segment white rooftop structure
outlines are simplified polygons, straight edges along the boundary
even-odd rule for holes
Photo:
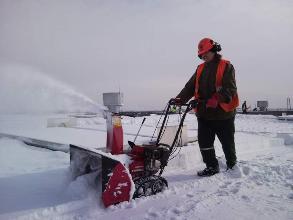
[[[119,113],[121,108],[123,105],[123,93],[117,92],[113,92],[109,93],[103,93],[103,103],[107,108],[108,106],[109,111],[115,113]]]

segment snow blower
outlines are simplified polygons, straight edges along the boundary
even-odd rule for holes
[[[145,196],[153,195],[163,191],[168,185],[167,180],[161,176],[170,159],[174,158],[176,150],[180,143],[180,134],[182,130],[184,119],[189,111],[196,107],[197,103],[194,99],[187,104],[178,104],[176,99],[171,99],[168,103],[157,125],[157,127],[163,115],[163,120],[157,140],[146,145],[136,145],[134,142],[128,141],[130,150],[126,151],[116,150],[122,149],[123,137],[121,122],[119,124],[119,117],[115,116],[116,117],[113,124],[113,130],[107,134],[107,150],[102,150],[95,148],[87,148],[79,146],[70,145],[70,166],[74,179],[78,176],[93,172],[101,173],[102,201],[105,207]],[[171,145],[160,142],[166,128],[171,110],[172,106],[179,106],[181,117],[177,132]],[[181,110],[182,106],[186,107],[182,113]]]

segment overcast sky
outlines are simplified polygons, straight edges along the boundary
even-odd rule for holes
[[[223,49],[222,53],[225,58],[230,60],[236,69],[236,78],[241,101],[246,100],[253,107],[256,100],[269,100],[271,107],[286,107],[286,98],[291,97],[293,103],[293,73],[292,69],[293,31],[293,0],[247,0],[243,1],[231,0],[197,0],[115,0],[0,0],[0,64],[23,64],[37,69],[51,77],[72,86],[95,101],[101,102],[102,93],[121,90],[125,97],[125,109],[162,109],[169,98],[176,96],[194,72],[197,65],[201,62],[197,57],[197,42],[204,37],[210,37],[221,44]]]

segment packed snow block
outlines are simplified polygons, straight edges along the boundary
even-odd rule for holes
[[[77,124],[77,118],[71,117],[69,118],[48,118],[47,121],[47,127],[75,127]]]
[[[191,144],[189,145],[181,148],[173,155],[177,155],[177,156],[170,160],[168,163],[167,169],[170,170],[183,169],[190,170],[188,169],[193,169],[201,163],[202,163],[201,155],[199,149],[199,147]]]
[[[283,141],[283,143],[281,144],[288,145],[293,145],[293,136],[289,134],[283,133],[279,133],[278,135],[277,133],[277,138],[281,138]]]
[[[160,143],[168,144],[170,146],[172,145],[174,138],[178,129],[178,126],[180,125],[169,125],[171,126],[166,126],[166,128],[160,141]],[[187,127],[185,124],[182,128],[181,138],[182,142],[181,146],[183,146],[187,145],[189,140],[188,141],[187,131]],[[157,135],[159,135],[159,132],[161,128],[159,127],[157,131]]]

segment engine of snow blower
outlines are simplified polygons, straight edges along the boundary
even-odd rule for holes
[[[143,176],[150,176],[156,174],[161,168],[166,166],[167,164],[170,152],[169,148],[165,146],[149,145],[136,146],[133,142],[129,142],[130,145],[132,149],[128,155],[132,158],[133,162],[129,165],[130,172],[134,180]]]
[[[161,128],[159,134],[155,143],[148,145],[136,145],[134,142],[128,141],[131,149],[129,152],[124,152],[121,154],[113,155],[94,148],[86,148],[78,146],[70,145],[70,151],[71,169],[74,177],[75,177],[88,173],[101,170],[102,182],[102,201],[106,207],[115,204],[144,196],[148,196],[156,194],[164,190],[168,185],[167,180],[161,176],[169,161],[175,147],[181,131],[186,114],[193,108],[196,107],[196,102],[193,100],[187,104],[183,104],[180,106],[187,106],[180,121],[175,137],[171,146],[160,142],[161,137],[163,135],[170,109],[172,105],[178,105],[178,104],[170,101],[167,106]]]
[[[139,198],[139,197],[152,195],[162,191],[168,186],[167,182],[164,178],[159,175],[154,175],[156,174],[167,165],[168,159],[170,154],[170,150],[165,146],[150,145],[146,145],[138,146],[131,142],[129,142],[130,146],[132,147],[131,151],[128,155],[131,157],[132,161],[129,165],[129,170],[133,180],[135,184],[135,190],[132,198]]]

